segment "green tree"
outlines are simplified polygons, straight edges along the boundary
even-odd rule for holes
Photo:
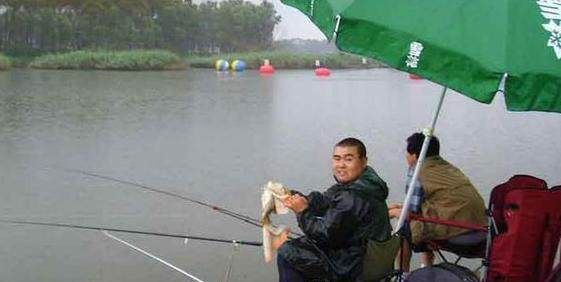
[[[261,50],[271,47],[273,27],[280,21],[272,4],[266,1],[258,5],[242,0],[229,0],[222,2],[207,2],[196,5],[190,1],[174,0],[0,0],[0,52],[27,54],[38,52],[55,52],[88,49],[108,49],[115,50],[147,48],[162,48],[180,52],[214,52],[218,50],[231,52]]]

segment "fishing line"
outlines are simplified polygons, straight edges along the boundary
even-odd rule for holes
[[[103,234],[108,237],[133,249],[159,262],[169,267],[174,270],[175,270],[188,277],[198,282],[204,282],[204,281],[200,279],[180,268],[144,250],[122,239],[111,234],[107,231],[106,230],[102,230]]]
[[[224,243],[254,246],[262,246],[262,242],[246,241],[234,240],[214,238],[208,237],[194,236],[179,234],[175,234],[155,232],[134,230],[113,228],[93,226],[89,226],[69,224],[58,223],[44,222],[28,221],[8,220],[0,219],[0,222],[16,224],[33,225],[46,226],[66,228],[79,229],[116,232],[138,234],[156,236],[177,238],[202,241]]]

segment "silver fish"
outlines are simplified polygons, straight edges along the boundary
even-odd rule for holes
[[[269,263],[273,260],[274,252],[272,244],[273,240],[280,236],[287,228],[284,226],[274,226],[271,221],[270,216],[272,213],[281,214],[285,214],[289,212],[289,209],[285,207],[281,200],[282,198],[290,195],[290,190],[279,183],[269,181],[263,188],[263,192],[261,197],[262,209],[261,222],[263,225],[263,241],[264,257],[266,262]]]

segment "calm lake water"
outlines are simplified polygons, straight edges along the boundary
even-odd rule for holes
[[[388,69],[335,71],[330,78],[316,78],[311,71],[279,71],[271,77],[262,77],[251,71],[239,74],[218,74],[209,70],[192,70],[177,72],[117,72],[16,70],[0,73],[0,218],[67,223],[260,241],[261,230],[200,206],[162,195],[138,190],[129,186],[65,171],[70,167],[141,183],[215,204],[255,217],[260,213],[260,187],[269,180],[276,180],[304,192],[328,187],[332,182],[330,171],[330,155],[333,144],[347,136],[358,137],[366,143],[371,164],[390,185],[390,201],[400,201],[403,196],[405,166],[404,141],[409,134],[426,126],[436,106],[440,87],[426,81],[410,80],[406,74]],[[543,178],[552,186],[561,184],[561,115],[548,113],[508,113],[504,108],[503,98],[500,94],[492,105],[481,104],[454,92],[448,92],[436,131],[441,140],[443,156],[463,169],[487,199],[492,187],[519,173],[530,174]],[[43,281],[71,282],[82,281],[120,281],[124,282],[185,281],[185,277],[95,231],[0,224],[0,281],[22,282]],[[114,233],[120,237],[165,259],[205,281],[222,281],[234,246],[175,239]],[[242,246],[233,256],[231,281],[276,281],[276,266],[264,264],[260,248]],[[294,225],[292,217],[281,220]]]

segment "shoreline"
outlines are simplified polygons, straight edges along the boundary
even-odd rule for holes
[[[339,52],[322,54],[304,53],[293,53],[277,51],[265,51],[261,52],[236,53],[204,56],[187,56],[186,60],[191,68],[215,68],[215,62],[220,59],[230,62],[237,60],[243,60],[246,64],[246,69],[250,69],[257,70],[263,63],[266,58],[276,69],[302,69],[307,70],[316,68],[316,60],[318,60],[322,66],[332,69],[354,69],[383,68],[386,66],[381,63],[369,58],[364,61],[362,57]]]
[[[156,50],[135,50],[131,51],[78,51],[56,54],[48,54],[37,56],[3,56],[10,64],[1,70],[19,69],[68,70],[99,70],[122,71],[159,71],[182,70],[189,68],[215,69],[215,62],[220,59],[229,61],[242,60],[246,63],[246,70],[258,70],[266,58],[277,69],[316,69],[316,59],[324,66],[331,69],[358,69],[385,68],[386,66],[377,61],[339,52],[322,54],[302,53],[294,53],[275,51],[253,52],[209,55],[191,55],[181,56],[168,51]]]

